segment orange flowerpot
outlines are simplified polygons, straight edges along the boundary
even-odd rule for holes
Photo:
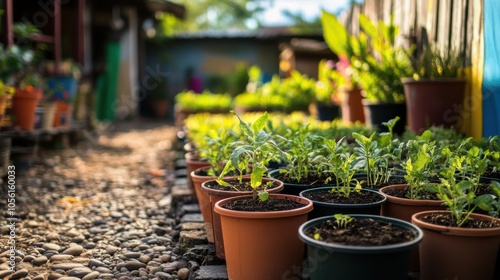
[[[493,279],[497,255],[500,244],[500,227],[484,228],[465,228],[442,226],[424,222],[420,219],[433,213],[449,213],[449,211],[425,211],[413,214],[411,222],[420,228],[424,232],[424,237],[419,245],[420,259],[420,279],[432,280],[451,279]],[[472,213],[470,218],[491,221],[495,218],[484,215]]]
[[[206,192],[209,196],[210,206],[212,221],[212,226],[214,237],[215,251],[218,258],[225,259],[225,249],[222,230],[221,222],[221,218],[219,214],[214,211],[214,205],[219,201],[226,198],[244,195],[250,195],[253,193],[250,191],[244,191],[238,192],[232,189],[228,188],[228,190],[220,190],[212,189],[206,186],[206,183],[214,181],[212,180],[202,183],[202,191]],[[270,193],[277,193],[281,191],[284,187],[283,182],[276,179],[268,178],[263,178],[263,185],[265,182],[272,181],[274,185],[266,190]],[[247,177],[245,178],[248,182],[251,178]]]
[[[27,89],[23,90],[19,88],[16,88],[16,91],[13,97],[13,107],[12,109],[14,117],[14,124],[23,130],[30,131],[34,129],[35,121],[35,111],[40,99],[44,96],[40,89],[33,88],[28,86]]]
[[[207,161],[200,160],[199,156],[196,155],[191,152],[189,152],[185,154],[186,165],[186,169],[188,176],[188,183],[192,190],[192,191],[196,191],[194,189],[194,185],[191,176],[191,172],[199,168],[210,166],[210,163]]]
[[[237,200],[243,196],[232,197],[218,201],[215,205],[215,212],[221,216],[222,228],[225,247],[226,265],[229,279],[236,280],[251,280],[302,279],[302,264],[304,256],[304,245],[299,239],[298,229],[307,219],[307,215],[313,208],[312,201],[298,196],[279,194],[269,194],[273,198],[292,200],[304,205],[303,207],[287,211],[257,212],[236,211],[222,208],[226,204]]]
[[[211,166],[206,166],[194,170],[190,173],[190,177],[193,183],[193,188],[194,188],[200,210],[204,221],[207,238],[209,243],[214,243],[214,238],[212,226],[212,213],[210,201],[210,198],[208,194],[202,190],[202,183],[209,180],[217,178],[213,176],[202,176],[197,174],[204,170],[208,170]]]
[[[434,210],[445,210],[445,206],[442,205],[443,201],[441,200],[422,200],[402,198],[387,194],[388,190],[392,189],[403,190],[409,186],[406,184],[400,184],[396,185],[391,185],[383,187],[378,191],[386,195],[387,199],[386,203],[381,206],[381,215],[383,216],[395,218],[410,222],[413,215],[418,212]],[[419,254],[418,247],[414,247],[411,252],[409,271],[420,271],[419,258]]]

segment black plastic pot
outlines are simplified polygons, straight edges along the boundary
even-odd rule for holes
[[[394,103],[374,103],[364,99],[362,101],[364,109],[365,117],[366,124],[370,127],[375,129],[380,132],[388,132],[387,127],[381,124],[395,118],[397,116],[401,117],[395,125],[393,132],[398,134],[402,134],[405,131],[407,123],[407,110],[405,102],[400,104]]]
[[[409,229],[417,233],[417,237],[413,240],[399,244],[380,246],[349,246],[318,241],[305,234],[306,230],[329,219],[334,219],[330,216],[317,218],[309,221],[301,225],[299,229],[299,238],[307,245],[308,263],[310,280],[351,279],[408,279],[408,270],[410,251],[413,247],[417,246],[423,236],[422,231],[417,227],[405,221],[386,217],[370,215],[350,215],[357,219],[369,219],[386,221],[398,226]]]
[[[379,196],[380,196],[380,200],[376,202],[363,204],[346,204],[330,203],[318,201],[312,199],[305,196],[308,194],[322,192],[327,192],[331,190],[331,187],[320,187],[316,188],[313,188],[300,192],[300,196],[313,200],[313,211],[309,212],[308,219],[309,220],[325,216],[329,216],[340,213],[341,214],[359,214],[376,215],[380,215],[381,206],[387,200],[386,196],[382,194],[377,191],[368,189],[362,189],[361,192],[371,192]]]
[[[340,107],[336,105],[316,104],[317,116],[318,119],[322,121],[331,121],[336,118],[340,118]]]

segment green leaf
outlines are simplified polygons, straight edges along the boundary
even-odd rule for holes
[[[255,135],[257,133],[264,128],[267,122],[268,118],[268,112],[266,111],[253,123],[251,127]]]
[[[495,201],[495,197],[493,195],[489,194],[485,194],[476,198],[476,205],[482,210],[486,211],[490,211],[492,208],[491,206],[494,201]]]
[[[244,134],[245,135],[253,138],[254,135],[252,130],[248,124],[243,121],[239,115],[235,112],[231,110],[230,112],[237,116],[238,120],[239,120],[239,124],[240,128]]]
[[[262,179],[263,175],[267,170],[267,168],[258,164],[257,164],[252,167],[251,182],[251,186],[253,189],[257,189],[262,183]]]
[[[323,30],[323,36],[326,42],[329,47],[335,54],[340,55],[347,55],[348,41],[348,33],[344,25],[337,19],[335,15],[322,10],[321,19]]]
[[[261,192],[258,194],[259,198],[262,202],[267,201],[269,197],[269,193],[266,191],[262,191],[264,192]]]

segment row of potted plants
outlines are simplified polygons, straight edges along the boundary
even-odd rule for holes
[[[451,272],[425,254],[426,248],[438,248],[429,239],[435,232],[419,222],[421,209],[408,216],[389,219],[391,225],[404,225],[412,238],[404,242],[407,250],[393,244],[385,246],[391,253],[382,252],[371,245],[361,246],[385,261],[389,258],[406,260],[396,273],[384,268],[375,268],[375,262],[369,271],[387,279],[406,279],[408,269],[419,269],[424,279],[437,279],[466,275],[465,280],[481,275],[480,279],[492,279],[499,240],[498,221],[490,216],[498,217],[498,185],[481,186],[481,175],[489,168],[496,170],[499,156],[498,139],[492,138],[477,142],[458,136],[452,142],[442,130],[428,131],[419,136],[411,135],[396,137],[393,131],[397,118],[386,123],[388,133],[357,132],[340,139],[310,132],[308,125],[275,127],[266,112],[259,116],[251,115],[253,122],[245,122],[238,114],[238,129],[218,130],[215,134],[205,133],[207,150],[200,149],[200,156],[211,155],[212,161],[208,166],[191,172],[193,180],[201,169],[209,170],[202,182],[200,191],[195,187],[201,208],[208,206],[207,234],[211,232],[218,256],[226,259],[230,279],[246,279],[245,275],[255,277],[255,268],[262,272],[261,279],[277,279],[287,275],[300,277],[303,257],[303,246],[298,237],[308,244],[319,239],[320,246],[308,249],[309,272],[312,279],[322,279],[331,273],[340,273],[348,258],[331,257],[336,261],[325,270],[319,266],[328,259],[325,254],[343,252],[348,250],[328,246],[326,241],[321,241],[321,230],[311,229],[323,222],[328,227],[347,228],[357,216],[335,218],[333,214],[370,214],[378,216],[359,217],[368,220],[381,220],[378,215],[391,216],[390,195],[377,182],[388,183],[399,171],[407,185],[398,188],[403,200],[428,199],[433,195],[439,202],[431,208],[442,209],[446,207],[452,212],[444,212],[440,215],[452,221],[444,227],[448,233],[452,227],[468,226],[479,214],[473,213],[480,208],[484,215],[482,234],[490,235],[493,242],[491,255],[484,253],[476,264],[471,263],[453,267]],[[268,178],[275,171],[294,179],[307,179],[307,187],[297,195],[297,190],[287,189],[285,179]],[[273,211],[266,208],[253,217],[247,217],[254,207],[282,207],[285,202],[296,205],[301,210]],[[361,202],[370,209],[360,210],[344,199],[365,196],[379,197],[379,202]],[[422,263],[412,268],[409,249],[414,248],[420,243]],[[328,210],[319,210],[328,203],[318,201],[323,195],[331,200],[342,199],[341,203]],[[288,228],[276,219],[284,212],[287,220],[294,220],[294,224]],[[478,262],[483,271],[469,274],[471,270]],[[205,193],[209,201],[201,202],[199,192]],[[348,275],[353,276],[360,269],[353,269]],[[441,275],[436,274],[436,265],[440,266]],[[393,253],[404,251],[402,258]],[[262,220],[265,225],[257,225],[257,220]],[[271,256],[272,260],[264,260],[264,256]],[[280,206],[269,206],[278,201]],[[460,252],[462,246],[453,246]],[[233,208],[244,207],[242,212]],[[280,166],[271,171],[275,163]],[[445,246],[442,251],[453,250]],[[271,225],[278,225],[274,232]],[[357,268],[361,257],[357,257]],[[487,264],[492,264],[491,268],[485,268]],[[466,229],[467,235],[473,229]],[[410,221],[419,226],[411,226]],[[243,226],[248,222],[249,228]]]

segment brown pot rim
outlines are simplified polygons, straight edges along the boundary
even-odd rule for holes
[[[306,198],[293,195],[283,194],[273,194],[275,193],[269,195],[270,197],[282,199],[290,199],[300,203],[305,205],[304,206],[296,209],[279,211],[261,212],[239,211],[226,209],[221,206],[236,199],[247,198],[253,197],[250,195],[244,195],[231,197],[223,199],[217,202],[214,206],[214,211],[222,216],[226,216],[234,218],[259,219],[267,219],[288,217],[297,216],[308,213],[313,210],[313,202]]]
[[[230,195],[234,196],[235,195],[251,195],[253,191],[237,191],[233,189],[229,188],[228,189],[227,191],[215,189],[210,188],[205,185],[209,183],[216,181],[216,179],[212,179],[206,181],[201,184],[202,189],[209,194]],[[272,181],[274,182],[273,186],[274,187],[267,189],[272,191],[273,192],[277,192],[281,191],[284,187],[284,183],[281,181],[273,178],[265,177],[264,176],[263,181]],[[245,176],[244,175],[243,180],[250,180],[250,176]],[[232,177],[225,177],[226,180],[231,180],[234,178]]]
[[[500,236],[500,227],[490,228],[471,228],[449,227],[434,224],[425,222],[419,219],[422,217],[427,216],[431,214],[438,213],[450,213],[450,211],[442,210],[432,210],[430,211],[424,211],[416,213],[412,215],[411,222],[416,225],[422,229],[424,229],[436,232],[440,232],[446,234],[461,236]],[[497,220],[500,224],[500,219],[496,219],[493,217],[481,214],[476,213],[472,213],[471,217],[478,219],[487,220]]]
[[[393,184],[395,185],[391,185],[385,186],[379,189],[379,193],[380,192],[387,196],[387,201],[389,201],[392,203],[403,205],[413,205],[411,206],[418,205],[422,206],[425,205],[436,206],[440,206],[443,202],[443,200],[438,200],[420,199],[416,199],[402,198],[390,195],[384,192],[390,189],[395,189],[393,188],[400,190],[408,187],[408,184]]]

